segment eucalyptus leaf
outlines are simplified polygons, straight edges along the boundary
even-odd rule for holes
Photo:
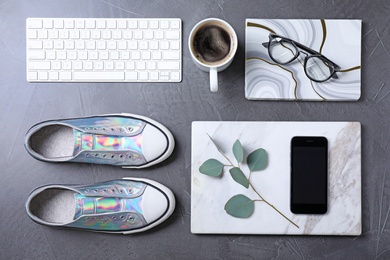
[[[252,172],[254,171],[258,171],[263,170],[267,167],[268,163],[268,156],[265,150],[261,148],[252,152],[252,153],[248,155],[247,159],[247,163],[249,168]]]
[[[241,163],[243,161],[244,153],[243,148],[239,140],[236,140],[236,141],[233,146],[233,153],[238,163]]]
[[[234,167],[235,168],[231,168],[229,171],[233,179],[238,183],[247,188],[249,187],[249,182],[248,180],[240,168]]]
[[[254,201],[250,199],[244,195],[240,194],[234,196],[226,203],[224,208],[227,213],[228,214],[234,217],[239,218],[248,218],[253,213],[254,209]]]
[[[204,174],[209,176],[216,177],[220,175],[221,175],[224,166],[222,163],[215,159],[210,159],[206,161],[200,166],[199,171]]]

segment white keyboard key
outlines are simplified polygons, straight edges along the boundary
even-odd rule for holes
[[[147,50],[148,48],[148,42],[146,41],[140,41],[139,44],[139,49],[142,50]]]
[[[132,31],[126,30],[124,31],[123,32],[123,38],[127,40],[130,39],[132,39]]]
[[[62,60],[66,60],[67,56],[67,55],[66,51],[57,51],[56,55],[57,57],[57,59]]]
[[[138,73],[134,71],[132,72],[126,72],[126,79],[129,80],[137,80],[138,78]]]
[[[162,41],[161,40],[160,45],[161,50],[168,50],[169,48],[169,42],[167,41]]]
[[[29,41],[28,44],[28,48],[31,49],[42,49],[43,47],[43,42],[39,40],[35,40],[33,41]]]
[[[169,76],[160,76],[160,80],[169,80]]]
[[[63,49],[64,47],[64,42],[61,40],[57,40],[55,41],[54,42],[54,49]]]
[[[106,28],[106,24],[105,20],[97,20],[96,23],[96,28],[100,29],[104,29]]]
[[[75,23],[75,28],[79,29],[83,29],[85,28],[85,24],[84,20],[77,19]]]
[[[73,73],[73,79],[76,80],[90,80],[92,77],[92,79],[103,80],[123,80],[125,79],[124,74],[124,72],[101,72],[103,71],[95,72],[78,72],[78,71]]]
[[[148,79],[148,72],[146,71],[143,71],[139,72],[139,79],[143,81],[149,80]]]
[[[118,41],[118,42],[117,46],[119,50],[126,50],[127,49],[127,45],[126,41]]]
[[[59,32],[59,38],[62,39],[68,39],[69,37],[69,30],[62,30],[60,31]]]
[[[87,60],[88,58],[88,52],[86,51],[79,51],[78,54],[79,59],[82,60]]]
[[[85,28],[90,29],[94,29],[96,28],[96,24],[95,20],[91,20],[89,19],[85,21]]]
[[[91,33],[91,38],[97,40],[97,39],[101,39],[101,32],[97,30],[93,30]]]
[[[64,21],[60,19],[55,19],[54,22],[54,28],[59,29],[63,29],[64,27]]]
[[[129,70],[134,70],[135,68],[135,62],[131,61],[130,62],[126,62],[126,69]]]
[[[45,19],[43,22],[43,28],[48,29],[52,29],[53,27],[53,20],[49,19]]]
[[[100,50],[105,50],[106,48],[106,41],[97,41],[97,49]]]
[[[85,43],[87,51],[88,50],[94,50],[96,47],[96,42],[94,41],[86,41]]]
[[[57,39],[59,38],[59,34],[58,30],[50,30],[48,34],[50,40],[51,39]]]
[[[139,60],[141,57],[141,53],[138,51],[135,51],[131,52],[131,59],[134,60]]]
[[[78,30],[72,30],[70,33],[70,39],[79,39],[80,37],[80,31]]]
[[[139,70],[145,70],[146,68],[146,63],[144,62],[136,62],[136,69]]]
[[[77,52],[75,51],[69,51],[68,54],[68,59],[71,60],[76,60],[77,58]]]
[[[157,31],[153,34],[155,35],[155,39],[160,40],[162,40],[164,38],[164,34],[163,31]]]
[[[108,70],[113,70],[114,68],[114,62],[110,61],[106,62],[105,63],[105,69]]]
[[[74,27],[74,20],[70,19],[66,19],[64,22],[64,28],[69,29],[73,29]]]
[[[162,70],[176,70],[180,69],[180,63],[178,62],[158,62],[157,65],[157,69]]]
[[[159,78],[158,72],[157,71],[154,71],[150,72],[150,79],[153,80],[158,80]]]
[[[143,34],[142,31],[138,30],[136,31],[134,31],[133,35],[134,39],[135,39],[139,40],[143,38]]]
[[[41,80],[48,80],[48,72],[46,71],[40,71],[38,74],[38,78]]]
[[[28,22],[28,28],[33,29],[41,29],[43,27],[43,23],[42,20],[38,19],[29,19]]]
[[[180,42],[178,41],[170,41],[170,48],[173,50],[179,50],[180,48]]]
[[[50,50],[54,48],[54,44],[52,40],[47,40],[43,41],[43,48],[47,50]]]
[[[107,49],[111,50],[115,50],[117,49],[117,45],[116,41],[107,41]]]
[[[158,50],[159,48],[159,42],[157,41],[151,41],[149,44],[150,49],[153,50]]]
[[[38,33],[37,30],[28,30],[28,38],[31,39],[36,39],[38,37]]]
[[[82,64],[84,64],[80,61],[76,61],[71,65],[73,65],[73,69],[78,70],[82,70],[83,68]]]
[[[144,36],[145,39],[149,40],[153,39],[153,35],[154,37],[153,32],[154,31],[145,31]]]
[[[50,67],[50,62],[44,61],[40,62],[29,62],[28,67],[29,69],[34,70],[49,70],[51,66]]]
[[[151,55],[150,51],[143,51],[142,54],[142,60],[150,60],[151,59]]]
[[[148,61],[150,62],[147,62],[147,69],[150,70],[155,70],[156,68],[156,62],[152,61]]]
[[[117,23],[117,27],[120,29],[126,29],[127,27],[127,25],[126,20],[119,20]]]
[[[61,71],[63,72],[59,72],[59,76],[60,80],[71,80],[72,78],[72,73],[67,71]]]
[[[139,23],[139,28],[142,29],[147,29],[148,27],[148,22],[145,20],[140,20]]]
[[[34,71],[32,72],[28,72],[28,75],[27,76],[29,80],[37,80],[38,78],[38,72]]]
[[[38,38],[41,39],[47,39],[48,37],[48,31],[46,30],[39,30],[38,33]]]
[[[46,54],[46,58],[49,60],[55,60],[56,58],[56,51],[47,51]]]
[[[169,60],[176,60],[180,59],[180,53],[173,51],[169,51],[161,53],[163,54],[162,59]]]
[[[168,39],[180,39],[180,35],[179,31],[166,31],[165,34],[165,38]]]
[[[78,50],[84,50],[85,48],[85,41],[79,40],[77,41],[75,41],[75,48]]]
[[[80,38],[86,40],[91,38],[91,34],[89,30],[81,30],[80,33]]]
[[[91,61],[87,61],[83,63],[83,66],[85,70],[92,70],[93,68],[93,63]]]
[[[158,29],[159,25],[158,21],[157,20],[153,20],[149,22],[149,28],[154,29]]]
[[[110,29],[116,29],[117,27],[116,20],[107,20],[107,28]]]
[[[112,38],[118,40],[118,39],[122,39],[122,32],[118,30],[114,31],[112,33]]]
[[[179,29],[180,27],[180,21],[178,20],[174,20],[170,22],[170,28],[175,29]]]
[[[117,61],[119,62],[115,62],[115,69],[118,70],[124,70],[125,67],[125,63],[121,61]]]
[[[49,74],[49,79],[52,80],[58,80],[59,78],[59,73],[56,71],[50,71]]]
[[[169,26],[169,21],[168,20],[164,20],[160,22],[160,28],[164,29],[168,29],[170,25]]]
[[[130,58],[130,53],[127,51],[122,51],[120,54],[120,59],[123,60],[129,60]]]
[[[102,31],[102,39],[111,39],[111,31],[107,30],[103,30],[105,31]]]
[[[159,51],[153,51],[152,54],[152,59],[156,60],[160,60],[162,57],[161,56],[161,52]]]
[[[68,40],[64,41],[64,48],[68,50],[72,50],[75,49],[75,45],[74,41],[73,41]]]
[[[103,62],[101,61],[97,61],[93,63],[95,64],[93,65],[95,70],[103,70]]]
[[[119,52],[115,51],[114,51],[110,53],[110,59],[113,60],[118,60],[119,58]]]
[[[132,20],[128,21],[128,28],[133,29],[137,29],[138,28],[138,24],[137,20]]]
[[[138,48],[138,46],[137,41],[128,41],[128,49],[133,50],[137,50]]]
[[[97,60],[98,58],[98,52],[96,51],[90,51],[89,53],[88,51],[88,56],[90,60]]]
[[[60,61],[53,61],[52,63],[51,61],[51,66],[53,70],[61,70],[62,66]]]
[[[45,51],[37,50],[33,50],[35,51],[28,51],[28,58],[31,60],[41,60],[45,59]]]
[[[180,80],[180,73],[178,72],[171,72],[170,74],[170,78],[173,80]]]
[[[66,70],[71,70],[72,69],[72,65],[71,61],[67,61],[63,62],[63,69]]]
[[[100,51],[99,54],[99,59],[102,60],[108,60],[109,58],[109,52],[107,51]]]

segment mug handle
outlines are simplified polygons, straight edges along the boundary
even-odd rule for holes
[[[210,68],[210,88],[211,92],[217,92],[218,90],[218,79],[217,68]]]

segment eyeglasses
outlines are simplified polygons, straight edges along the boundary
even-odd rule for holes
[[[336,72],[340,71],[340,67],[320,53],[312,49],[311,49],[300,43],[285,37],[273,33],[269,33],[269,41],[262,44],[264,47],[268,48],[268,53],[271,59],[275,62],[282,65],[287,64],[297,59],[300,54],[301,53],[305,55],[304,64],[303,64],[305,73],[308,78],[316,82],[323,82],[333,78],[338,79]]]

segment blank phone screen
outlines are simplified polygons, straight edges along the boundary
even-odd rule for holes
[[[292,203],[297,204],[325,204],[327,201],[327,147],[304,147],[298,146],[292,148],[293,157],[292,158]]]

